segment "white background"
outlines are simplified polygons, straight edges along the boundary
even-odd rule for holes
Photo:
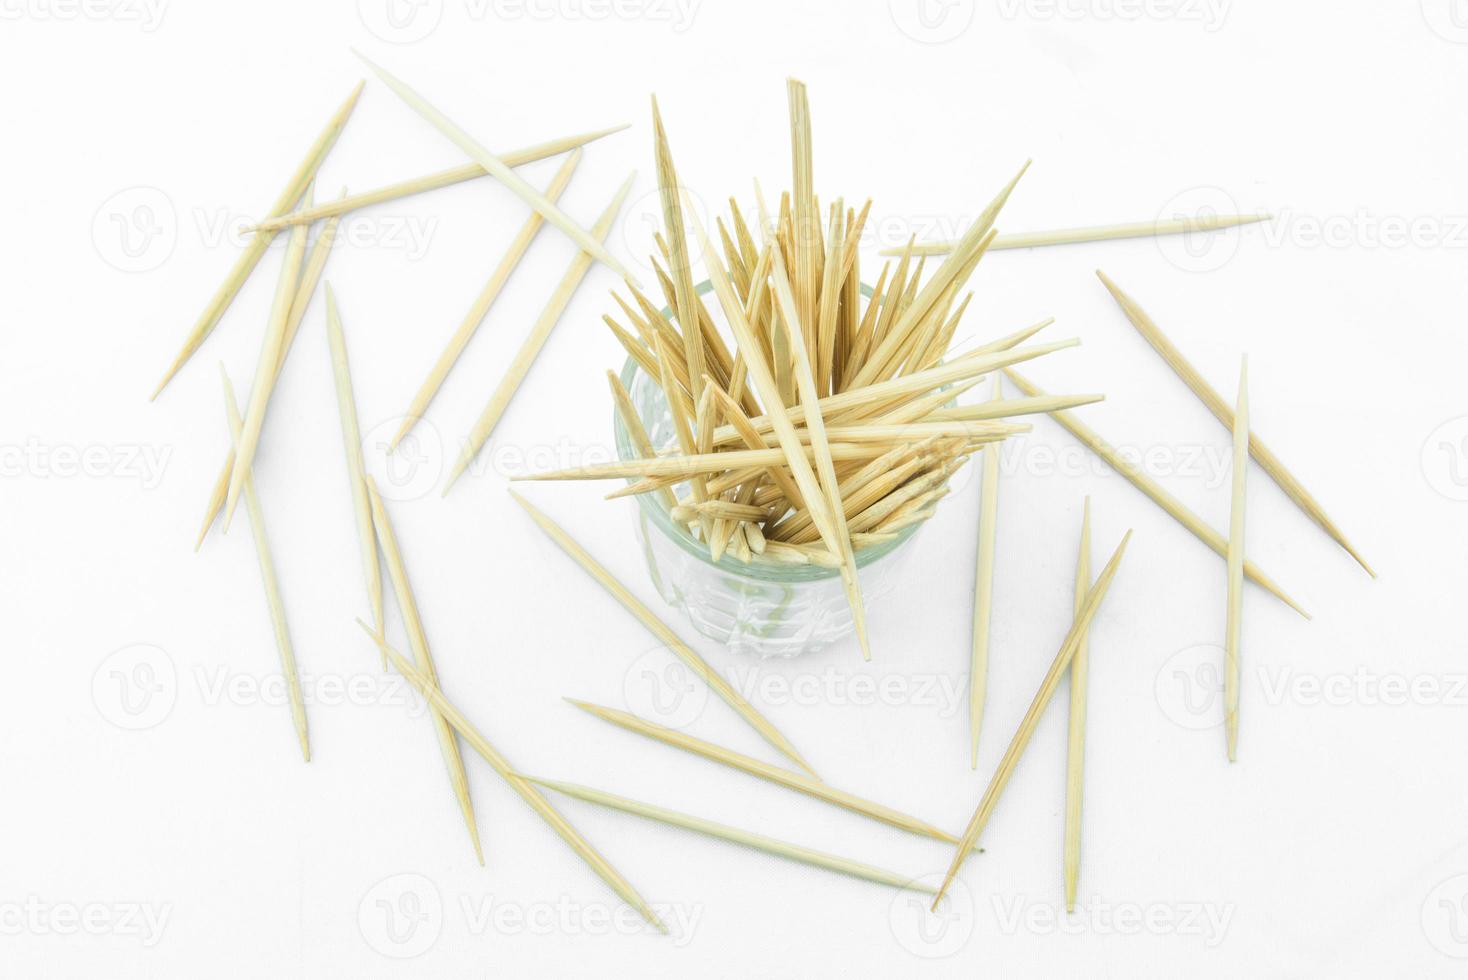
[[[842,4],[803,2],[519,6],[428,0],[391,27],[381,0],[329,5],[3,0],[0,45],[5,178],[0,196],[0,444],[0,592],[9,636],[0,707],[5,804],[0,846],[0,972],[12,977],[849,976],[1450,976],[1468,955],[1463,567],[1468,469],[1464,259],[1468,252],[1468,17],[1448,1],[1316,4],[1013,0]],[[1253,422],[1380,571],[1374,583],[1255,470],[1249,488],[1249,552],[1316,615],[1309,624],[1254,587],[1246,595],[1241,760],[1226,764],[1214,682],[1223,622],[1224,565],[1045,418],[1004,456],[990,701],[977,773],[968,769],[964,709],[978,483],[966,470],[922,536],[898,593],[871,610],[872,664],[849,642],[805,660],[757,665],[697,640],[832,782],[956,830],[969,815],[1067,626],[1081,498],[1093,495],[1096,563],[1133,527],[1133,546],[1094,628],[1081,910],[1060,912],[1065,708],[1048,711],[962,882],[944,932],[903,895],[567,801],[563,810],[675,925],[672,938],[617,927],[617,900],[477,758],[465,751],[489,864],[476,867],[430,729],[351,622],[365,610],[319,297],[277,388],[256,470],[301,668],[313,685],[311,764],[297,755],[247,528],[190,547],[226,443],[216,363],[247,389],[280,257],[274,248],[208,342],[155,404],[146,397],[240,248],[230,229],[257,217],[363,70],[348,45],[372,54],[498,151],[626,121],[633,129],[590,147],[562,205],[588,225],[629,170],[640,175],[612,247],[629,263],[646,254],[654,185],[647,95],[658,93],[682,178],[708,201],[789,185],[785,76],[809,83],[822,199],[876,199],[864,268],[875,274],[877,246],[960,229],[1027,156],[1036,161],[1000,221],[1005,231],[1136,220],[1206,209],[1274,212],[1274,221],[1202,241],[1134,241],[990,255],[959,338],[979,342],[1053,314],[1049,337],[1084,340],[1028,371],[1051,391],[1106,391],[1083,416],[1115,443],[1147,451],[1161,481],[1215,526],[1227,524],[1227,435],[1137,336],[1091,273],[1103,266],[1230,397],[1241,352],[1251,354]],[[776,762],[763,743],[716,700],[647,687],[667,661],[648,634],[547,542],[505,494],[507,473],[608,452],[610,410],[602,373],[622,360],[601,320],[615,276],[593,270],[470,476],[442,500],[433,484],[574,251],[564,236],[543,231],[419,430],[417,468],[388,492],[444,685],[452,698],[525,771],[601,786],[919,875],[943,871],[950,851],[605,726],[559,700],[566,694],[643,712]],[[364,432],[391,425],[527,211],[508,191],[484,179],[354,214],[326,273],[340,295]],[[321,198],[457,165],[461,154],[375,81],[321,172]],[[526,491],[650,602],[626,504],[601,502],[606,484],[544,484]],[[539,186],[557,164],[524,168]]]

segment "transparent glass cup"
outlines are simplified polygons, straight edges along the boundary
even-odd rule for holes
[[[756,556],[747,564],[727,552],[715,563],[706,544],[673,520],[656,493],[643,493],[633,497],[636,533],[654,586],[665,601],[681,609],[698,632],[741,652],[762,658],[791,657],[821,649],[854,631],[851,611],[837,570],[823,566],[776,564]],[[864,603],[869,612],[892,590],[912,539],[922,523],[903,528],[894,539],[855,552]],[[655,447],[661,450],[676,444],[676,433],[661,387],[629,357],[620,376]],[[614,409],[613,424],[618,457],[626,461],[640,456]],[[688,493],[687,483],[674,488],[680,497]],[[708,283],[702,283],[697,291],[708,292]]]

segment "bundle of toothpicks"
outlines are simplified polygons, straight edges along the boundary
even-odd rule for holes
[[[754,189],[758,229],[752,230],[733,197],[729,223],[719,217],[715,244],[679,180],[655,98],[651,109],[663,225],[651,263],[662,295],[659,303],[631,281],[604,321],[643,374],[661,388],[676,436],[675,446],[656,447],[620,378],[608,372],[620,420],[641,458],[535,475],[536,479],[626,478],[633,482],[611,496],[651,493],[718,560],[824,565],[840,570],[863,653],[870,657],[856,571],[857,554],[931,517],[953,474],[975,453],[1030,428],[1012,418],[1100,401],[1100,395],[1026,397],[955,408],[954,399],[994,371],[1076,344],[1076,340],[1025,346],[1049,319],[964,351],[949,350],[972,294],[967,285],[995,238],[994,222],[1025,168],[996,194],[941,263],[925,277],[925,260],[908,248],[864,289],[858,251],[871,202],[854,209],[838,198],[823,210],[814,190],[811,118],[804,84],[788,82],[793,181],[772,212],[757,183]],[[701,254],[717,310],[735,343],[730,348],[695,284],[692,257]]]

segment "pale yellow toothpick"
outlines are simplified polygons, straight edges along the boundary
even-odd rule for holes
[[[293,646],[287,625],[283,603],[264,524],[263,512],[258,500],[252,475],[246,470],[245,490],[246,504],[272,623],[273,634],[289,696],[293,723],[304,761],[310,762],[310,749],[303,693]],[[238,444],[242,426],[234,390],[221,362],[220,369],[224,391],[226,411],[232,441]]]
[[[412,666],[361,620],[356,621],[394,666],[431,704],[440,717],[444,718],[465,740],[601,879],[659,931],[666,933],[667,929],[651,907],[636,890],[549,802],[531,783],[512,768],[508,761],[444,695],[436,683]]]
[[[325,287],[326,299],[326,329],[330,351],[355,521],[357,526],[361,561],[375,628],[381,634],[384,622],[382,582],[372,510],[361,446],[362,442],[344,336],[335,296],[331,286],[328,282]],[[385,671],[387,664],[384,656],[382,664]]]
[[[400,182],[273,218],[256,226],[255,231],[274,231],[291,224],[312,223],[323,218],[340,215],[365,207],[487,176],[487,171],[476,162],[421,177]],[[513,167],[559,155],[628,128],[629,123],[617,126],[558,139],[501,154],[500,159],[508,166]]]
[[[1092,587],[1041,684],[965,830],[933,904],[935,910],[970,852],[975,846],[1009,780],[1060,680],[1078,648],[1088,626],[1104,598],[1131,536],[1129,529]]]
[[[389,444],[388,451],[392,452],[422,416],[441,387],[448,374],[478,329],[544,223],[544,217],[538,211],[532,211],[482,289],[418,389],[404,414],[404,420]],[[568,184],[583,152],[579,148],[572,151],[554,176],[545,193],[548,200],[556,203]]]
[[[1131,323],[1176,374],[1227,429],[1233,430],[1233,414],[1224,399],[1202,376],[1140,306],[1101,271],[1097,270],[1097,275],[1116,300]],[[1251,432],[1249,442],[1250,454],[1296,505],[1334,540],[1374,578],[1375,572],[1348,540],[1314,497],[1284,465],[1274,452]]]
[[[753,832],[581,785],[527,776],[528,781],[578,799],[711,837],[725,840],[791,860],[896,887],[931,892],[932,887],[915,880],[910,876],[884,870],[864,863],[793,844]]]
[[[209,336],[251,273],[264,255],[273,237],[273,234],[255,234],[192,328],[181,350],[154,391],[150,400],[156,397]],[[300,199],[345,126],[360,96],[364,83],[360,81],[331,118],[270,208],[270,217],[282,214]]]
[[[978,745],[986,698],[991,624],[995,542],[997,527],[997,494],[1000,471],[998,444],[984,449],[981,481],[978,550],[977,554],[971,647],[969,717],[969,733],[971,768],[977,769]],[[1002,397],[997,373],[992,384],[991,401]]]
[[[1249,433],[1247,383],[1247,356],[1241,362],[1237,399],[1233,421],[1233,468],[1231,484],[1231,511],[1227,557],[1227,601],[1225,655],[1225,722],[1227,751],[1230,762],[1236,761],[1240,691],[1240,655],[1244,562],[1246,474],[1248,461]]]
[[[1067,740],[1067,767],[1063,863],[1066,910],[1074,911],[1080,863],[1081,830],[1088,678],[1089,645],[1086,633],[1082,632],[1070,665],[1070,683]],[[1091,586],[1090,577],[1090,549],[1091,529],[1090,496],[1085,499],[1073,599],[1073,615],[1079,615]]]
[[[510,495],[519,503],[542,530],[652,633],[769,743],[815,778],[819,778],[795,747],[730,684],[597,561],[573,538],[545,514],[518,494],[510,490]]]
[[[576,255],[513,359],[504,376],[476,421],[441,492],[445,495],[472,461],[491,433],[528,372],[535,359],[570,302],[577,288],[591,266],[592,256],[584,250]],[[630,189],[635,175],[629,175],[593,227],[593,233],[602,239],[608,234]]]
[[[597,235],[582,228],[501,160],[476,141],[470,135],[403,82],[359,53],[354,52],[366,64],[405,102],[498,180],[572,239],[582,250],[611,268],[624,279],[635,282],[635,277],[602,245],[603,234]]]
[[[373,480],[368,476],[365,481],[372,512],[374,530],[386,562],[400,614],[404,622],[417,669],[427,681],[437,687],[438,677],[412,587],[392,524]],[[434,709],[432,718],[437,738],[448,772],[452,789],[460,807],[478,862],[483,865],[484,859],[474,807],[469,792],[466,774],[458,742],[453,730],[441,711]],[[379,631],[379,648],[385,655],[388,651]]]

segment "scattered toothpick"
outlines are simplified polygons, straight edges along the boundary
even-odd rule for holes
[[[665,934],[668,930],[650,906],[635,889],[549,802],[531,783],[513,769],[508,761],[444,695],[435,681],[417,670],[361,620],[357,620],[358,625],[376,644],[393,665],[431,704],[439,717],[443,718],[577,854],[604,881],[625,901],[639,912],[645,920]]]
[[[292,719],[304,761],[310,762],[310,748],[303,694],[293,646],[286,621],[284,607],[252,474],[246,469],[244,491],[250,522],[282,671],[290,698]],[[222,364],[220,369],[223,385],[227,418],[232,441],[237,444],[243,428],[234,391]]]
[[[398,608],[404,622],[417,669],[429,684],[437,686],[438,677],[415,597],[392,524],[373,480],[368,476],[365,482],[372,513],[372,523],[387,566]],[[443,713],[435,709],[433,713],[434,728],[449,775],[451,786],[459,805],[479,864],[484,865],[483,852],[473,804],[469,792],[466,773],[457,739]],[[389,651],[378,630],[379,648],[385,654]]]
[[[154,399],[206,340],[267,250],[274,233],[261,233],[253,237],[192,328],[181,350],[155,389],[150,399]],[[360,96],[365,83],[359,82],[328,122],[270,209],[269,215],[273,217],[284,213],[300,199],[345,126]]]
[[[544,223],[544,217],[539,211],[532,211],[482,289],[415,394],[405,413],[403,422],[389,444],[388,451],[392,452],[422,416],[442,385],[448,374],[476,332]],[[583,152],[578,148],[570,152],[544,192],[548,201],[557,202],[568,184]]]
[[[1095,432],[1066,411],[1056,411],[1051,417],[1162,508],[1166,512],[1222,557],[1227,558],[1227,541],[1223,535],[1207,524],[1140,468],[1118,452]],[[1310,615],[1251,561],[1246,559],[1243,568],[1246,576],[1288,605],[1307,620]],[[1025,394],[1033,397],[1044,394],[1036,386],[1009,367],[1004,374]]]
[[[374,625],[379,635],[383,633],[384,623],[382,582],[370,496],[361,448],[361,437],[344,335],[334,293],[329,283],[325,286],[326,300],[326,329],[330,351],[355,521],[357,526],[361,561]],[[387,666],[385,656],[382,661],[384,671]]]
[[[307,226],[301,225],[293,228],[283,260],[280,278],[278,282],[258,359],[240,439],[235,448],[235,460],[226,497],[223,527],[227,532],[246,477],[250,472],[261,434],[266,410],[277,376],[286,337],[290,310],[301,271],[306,246]]]
[[[1210,385],[1137,303],[1101,271],[1097,270],[1097,275],[1116,300],[1131,323],[1168,365],[1221,423],[1232,432],[1233,414],[1223,397]],[[1251,433],[1249,440],[1249,453],[1300,509],[1335,541],[1375,579],[1376,574],[1328,516],[1314,497],[1259,438]]]
[[[369,206],[406,197],[489,175],[479,163],[471,163],[432,174],[396,183],[331,202],[299,210],[262,222],[253,231],[275,231],[292,224],[309,224],[324,218],[340,215]],[[629,123],[617,126],[558,139],[501,154],[500,159],[508,166],[515,167],[562,154],[628,128]]]
[[[813,797],[912,833],[955,844],[957,839],[931,824],[891,808],[831,787],[817,779],[772,765],[673,729],[650,722],[630,713],[566,697],[569,703],[614,725]]]
[[[577,288],[591,266],[593,256],[584,250],[576,255],[513,359],[504,376],[476,421],[444,486],[444,495],[472,461],[491,433],[528,372],[536,357],[564,312]],[[607,236],[631,186],[634,175],[629,175],[592,228],[599,241]]]
[[[815,778],[819,777],[792,744],[710,665],[680,638],[563,529],[523,497],[510,490],[510,495],[522,506],[539,527],[671,651],[764,738],[774,747]]]
[[[977,769],[978,745],[986,698],[991,620],[995,545],[997,525],[997,494],[1000,471],[999,464],[999,446],[988,447],[983,457],[978,540],[971,646],[969,715],[970,768]],[[998,400],[1002,394],[997,373],[992,383],[991,400]]]
[[[903,889],[932,892],[932,887],[916,881],[910,876],[888,871],[857,861],[779,840],[771,837],[581,785],[528,776],[524,776],[528,781],[584,801],[629,813],[654,821],[738,844],[783,858]]]
[[[1084,630],[1080,635],[1070,666],[1069,712],[1068,716],[1065,821],[1063,858],[1065,897],[1067,912],[1074,911],[1080,862],[1081,826],[1084,780],[1085,731],[1086,727],[1089,647],[1087,636]],[[1076,571],[1073,604],[1073,616],[1079,616],[1091,587],[1090,570],[1091,512],[1089,495],[1084,501],[1083,518]]]
[[[1030,739],[1064,672],[1069,665],[1109,587],[1131,536],[1129,529],[1088,594],[1012,740],[984,795],[969,822],[933,903],[935,910],[967,856],[976,844]]]
[[[1225,719],[1227,754],[1230,762],[1236,761],[1240,691],[1240,655],[1245,527],[1245,497],[1249,439],[1247,380],[1247,356],[1241,362],[1236,408],[1233,414],[1233,445],[1230,523],[1227,556],[1227,587],[1225,665]]]
[[[605,264],[624,279],[635,282],[635,278],[602,244],[605,233],[587,232],[505,163],[403,82],[362,55],[354,51],[399,97],[493,176],[572,239],[584,252]]]
[[[1141,222],[1005,234],[1000,234],[990,248],[994,250],[1011,249],[1215,231],[1268,220],[1273,216],[1267,214],[1249,215],[1205,215]],[[937,255],[951,253],[956,243],[951,240],[911,245],[911,253],[915,255]],[[882,251],[882,255],[894,256],[904,254],[904,248],[890,248]]]

